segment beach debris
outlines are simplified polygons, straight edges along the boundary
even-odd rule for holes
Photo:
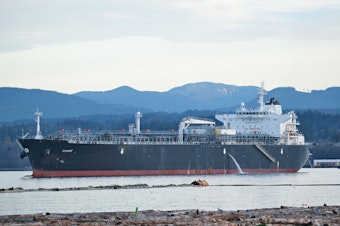
[[[27,225],[31,226],[42,225],[86,225],[90,226],[99,225],[195,225],[199,226],[212,225],[300,225],[339,225],[340,219],[340,206],[328,206],[315,206],[307,208],[301,207],[269,208],[232,211],[209,211],[196,209],[160,211],[156,210],[144,210],[138,211],[137,207],[134,212],[112,212],[70,213],[66,214],[58,213],[46,213],[10,215],[4,216],[0,215],[0,225]],[[316,214],[315,209],[319,209]],[[138,217],[135,216],[137,211]]]

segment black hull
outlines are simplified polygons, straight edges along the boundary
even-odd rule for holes
[[[69,143],[61,140],[49,140],[19,139],[21,146],[26,150],[32,166],[33,172],[33,177],[55,177],[78,176],[115,176],[164,175],[210,174],[222,174],[243,172],[248,173],[266,173],[289,172],[296,172],[303,167],[309,156],[309,151],[307,145],[262,145],[262,146],[250,145],[195,144],[188,145],[184,144],[82,144]]]

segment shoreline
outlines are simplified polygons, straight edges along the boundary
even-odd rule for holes
[[[198,209],[182,210],[171,210],[167,211],[149,210],[138,211],[138,207],[134,212],[113,212],[69,213],[43,213],[15,215],[0,215],[0,223],[4,225],[97,225],[269,225],[340,225],[340,206],[331,206],[325,205],[321,206],[297,207],[290,207],[282,206],[279,208],[269,208],[245,210],[229,211],[220,209],[216,211],[207,211]]]
[[[196,180],[189,184],[177,184],[155,185],[150,185],[143,183],[136,184],[120,185],[116,184],[99,186],[72,187],[63,187],[57,188],[59,187],[49,188],[33,188],[25,189],[21,187],[0,188],[0,193],[7,193],[30,192],[39,192],[44,191],[48,192],[65,191],[72,191],[91,190],[95,190],[128,189],[141,189],[150,188],[148,189],[154,188],[177,187],[189,187],[204,186],[208,186],[239,187],[243,187],[250,186],[248,187],[260,186],[264,187],[273,186],[291,187],[306,186],[340,186],[340,183],[322,184],[289,184],[291,183],[283,184],[285,183],[279,184],[241,184],[219,185],[209,185],[204,179],[204,184],[200,184]]]

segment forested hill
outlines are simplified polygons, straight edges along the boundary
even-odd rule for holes
[[[64,119],[47,119],[41,118],[41,129],[44,136],[51,135],[53,136],[62,129],[75,131],[79,128],[84,130],[89,129],[92,131],[115,130],[119,130],[123,128],[128,130],[128,125],[135,122],[135,114],[126,114],[124,115],[99,115],[76,117]],[[306,141],[312,142],[317,141],[339,142],[340,128],[340,113],[332,114],[314,110],[308,110],[304,111],[297,111],[298,119],[300,123],[298,127],[300,132],[302,132],[305,136]],[[179,123],[184,117],[193,116],[204,118],[209,118],[214,120],[216,112],[207,110],[203,111],[193,110],[180,113],[156,112],[144,113],[141,119],[141,130],[177,130]],[[34,119],[29,120],[22,120],[9,123],[3,123],[0,127],[0,138],[3,140],[6,136],[13,140],[21,136],[23,132],[25,133],[29,132],[32,137],[36,132],[36,123]]]

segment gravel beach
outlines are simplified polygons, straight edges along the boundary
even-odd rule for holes
[[[279,208],[272,208],[245,210],[229,211],[222,210],[212,211],[207,211],[198,209],[192,210],[180,210],[164,211],[150,210],[140,211],[136,208],[135,212],[112,212],[90,213],[71,213],[67,214],[53,213],[48,212],[44,213],[17,215],[10,215],[0,216],[0,224],[3,225],[178,225],[269,225],[340,225],[340,206],[326,206],[294,207],[288,207],[282,206]]]

